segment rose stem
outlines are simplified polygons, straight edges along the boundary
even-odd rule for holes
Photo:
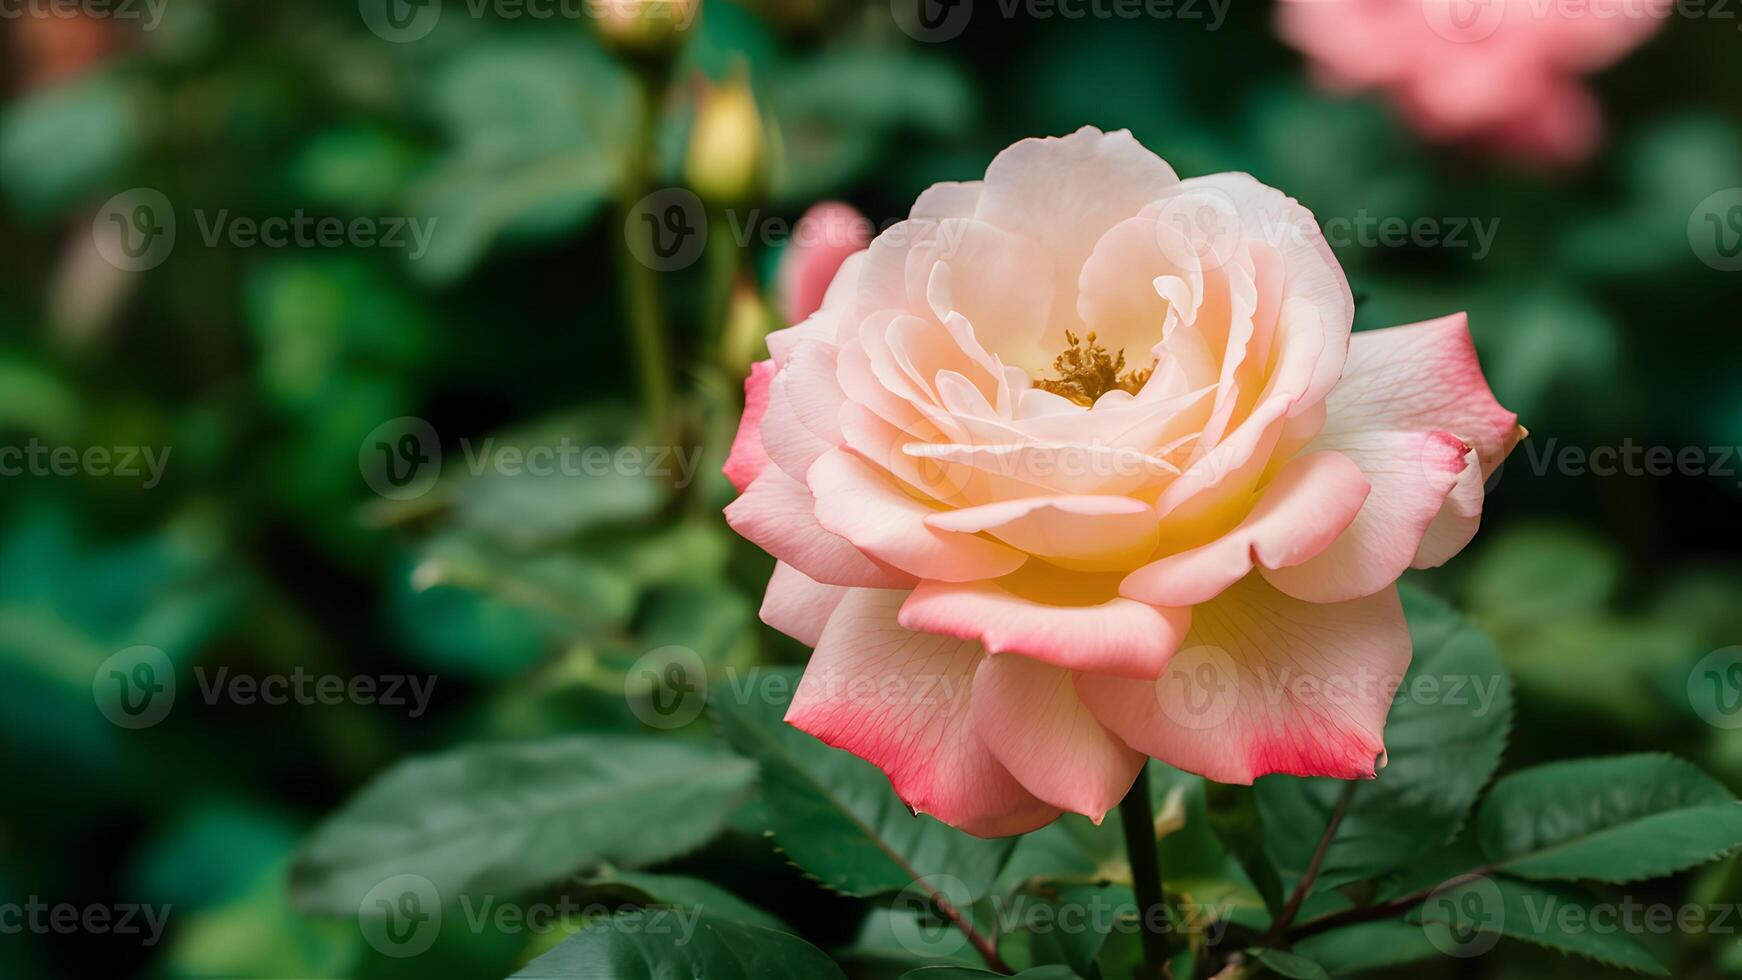
[[[1138,974],[1148,980],[1162,980],[1169,953],[1169,930],[1171,926],[1171,911],[1165,906],[1165,895],[1156,847],[1155,826],[1146,765],[1139,770],[1135,781],[1119,806],[1141,926],[1142,966]],[[1168,925],[1158,929],[1152,917],[1159,908]]]
[[[642,66],[635,73],[637,102],[636,123],[637,131],[621,190],[619,221],[625,229],[618,264],[619,280],[631,329],[631,338],[644,406],[659,440],[674,440],[677,436],[672,430],[672,383],[658,288],[653,269],[639,259],[636,250],[628,246],[627,235],[640,233],[640,228],[627,223],[639,200],[648,193],[651,176],[657,114],[666,89],[667,73],[656,67]]]
[[[1351,805],[1358,782],[1351,780],[1346,782],[1308,865],[1285,906],[1281,911],[1266,936],[1265,944],[1275,946],[1281,944],[1289,926],[1293,923],[1319,874],[1330,845]]]

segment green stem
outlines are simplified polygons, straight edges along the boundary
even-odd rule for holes
[[[637,131],[619,201],[619,224],[625,235],[618,264],[619,283],[631,331],[631,339],[644,408],[660,439],[674,440],[673,417],[673,388],[664,322],[654,270],[636,257],[636,250],[629,245],[628,236],[643,234],[643,229],[630,220],[639,201],[650,191],[657,114],[666,86],[665,72],[645,67],[636,73],[638,100],[636,115]]]
[[[1142,963],[1137,975],[1145,980],[1162,980],[1169,955],[1172,913],[1166,904],[1156,845],[1154,819],[1146,767],[1139,770],[1136,780],[1119,807],[1125,837],[1134,893],[1139,910]],[[1162,919],[1158,929],[1157,916]]]
[[[1277,917],[1266,937],[1265,944],[1275,946],[1281,945],[1289,928],[1293,923],[1306,899],[1310,894],[1328,851],[1352,803],[1358,783],[1352,780],[1346,783],[1342,791],[1306,869],[1300,878],[1285,907]]]

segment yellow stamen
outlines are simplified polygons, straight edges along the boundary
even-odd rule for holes
[[[1053,369],[1059,379],[1036,379],[1032,386],[1069,399],[1078,404],[1091,407],[1102,394],[1117,389],[1136,394],[1153,373],[1153,367],[1126,371],[1123,348],[1113,355],[1096,343],[1096,334],[1091,332],[1083,339],[1067,330],[1066,337],[1070,346],[1055,358]]]

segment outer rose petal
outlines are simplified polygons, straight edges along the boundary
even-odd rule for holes
[[[1013,548],[969,534],[935,530],[924,523],[925,517],[938,512],[897,489],[886,475],[845,450],[833,450],[818,459],[807,479],[816,496],[815,515],[820,526],[850,542],[866,554],[919,577],[948,581],[971,581],[999,577],[1016,570],[1027,561],[1027,556]]]
[[[832,745],[845,749],[877,765],[888,775],[897,794],[916,812],[928,813],[967,832],[988,837],[1025,833],[1052,821],[1061,811],[1035,797],[998,761],[973,728],[970,709],[973,675],[985,658],[977,644],[903,629],[895,621],[903,593],[853,589],[839,605],[824,631],[786,715],[786,721]]]
[[[1328,413],[1324,430],[1308,449],[1337,448],[1367,433],[1449,433],[1470,446],[1474,456],[1463,468],[1480,474],[1460,475],[1456,492],[1433,523],[1431,538],[1413,556],[1416,567],[1438,565],[1456,553],[1475,532],[1481,509],[1480,484],[1509,454],[1521,435],[1516,416],[1497,403],[1482,373],[1463,313],[1431,321],[1356,334],[1344,378],[1327,400]]]
[[[767,407],[760,424],[761,444],[768,457],[795,479],[803,480],[814,460],[842,442],[838,418],[845,397],[835,379],[836,347],[817,341],[801,341],[790,352],[786,362],[770,381],[767,393]]]
[[[1299,565],[1323,551],[1353,522],[1372,488],[1354,461],[1336,452],[1318,452],[1291,460],[1268,486],[1248,516],[1234,530],[1205,545],[1161,559],[1135,571],[1121,582],[1121,595],[1144,602],[1174,606],[1190,606],[1210,600],[1259,566],[1270,569]]]
[[[1022,596],[991,582],[955,583],[921,582],[902,607],[899,621],[907,628],[981,641],[992,654],[1020,654],[1061,667],[1138,678],[1159,677],[1190,624],[1189,608],[1160,608],[1117,596],[1094,604],[1070,605]],[[1060,592],[1071,591],[1070,573],[1061,572]]]
[[[1410,659],[1411,639],[1395,588],[1342,604],[1312,604],[1285,596],[1254,575],[1193,610],[1193,628],[1163,678],[1149,683],[1085,673],[1078,678],[1079,694],[1101,723],[1134,748],[1177,767],[1221,782],[1244,784],[1269,773],[1356,778],[1371,777],[1383,747],[1382,730],[1394,694]]]
[[[760,609],[760,618],[766,624],[808,646],[817,646],[827,621],[850,589],[818,583],[785,562],[777,562]]]
[[[1340,434],[1315,440],[1314,449],[1335,450],[1355,462],[1373,489],[1349,527],[1317,555],[1292,567],[1265,568],[1263,574],[1274,586],[1297,598],[1315,602],[1339,602],[1368,595],[1390,586],[1410,565],[1429,528],[1443,508],[1465,465],[1466,446],[1454,436],[1443,432],[1376,432]]]
[[[844,539],[823,529],[814,517],[815,502],[808,489],[774,466],[769,466],[725,511],[728,524],[740,535],[819,582],[835,585],[872,588],[910,588],[915,579],[870,559]]]
[[[1047,803],[1090,817],[1097,824],[1125,795],[1146,759],[1103,728],[1078,698],[1070,672],[1022,656],[996,655],[986,658],[974,677],[971,710],[976,731],[992,752],[1026,788]]]
[[[745,405],[742,417],[723,470],[731,484],[742,494],[769,463],[769,458],[762,445],[760,427],[769,402],[769,387],[776,368],[770,359],[754,363],[744,383]]]

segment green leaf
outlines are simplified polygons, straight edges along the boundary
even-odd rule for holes
[[[900,980],[976,980],[989,977],[996,978],[1012,976],[985,970],[951,966],[929,966],[905,972]],[[1025,970],[1013,975],[1018,980],[1076,980],[1080,975],[1067,967],[1059,965],[1048,965]]]
[[[1052,916],[1027,929],[1030,947],[1036,962],[1063,963],[1080,974],[1087,976],[1116,922],[1121,919],[1136,921],[1140,915],[1132,889],[1126,885],[1112,884],[1072,883],[1038,888],[1035,900],[1048,901],[1056,909]]]
[[[52,215],[91,193],[126,164],[138,142],[139,121],[148,115],[140,111],[131,87],[112,77],[86,76],[14,98],[0,117],[0,186],[15,208],[34,216]]]
[[[571,230],[592,216],[615,188],[631,142],[629,125],[636,112],[633,91],[625,74],[574,31],[574,37],[503,36],[463,47],[435,73],[428,99],[453,140],[449,153],[409,192],[407,211],[435,222],[427,251],[411,267],[424,279],[443,283],[465,274],[499,241],[547,238]]]
[[[672,909],[625,912],[596,923],[536,959],[512,976],[519,978],[585,978],[589,980],[665,980],[676,977],[737,980],[844,980],[844,974],[823,952],[788,933]]]
[[[1014,846],[1015,839],[986,840],[963,833],[928,816],[911,814],[876,767],[845,751],[831,747],[784,722],[785,709],[800,676],[797,670],[763,670],[736,681],[730,690],[712,692],[711,699],[725,735],[735,748],[756,760],[761,767],[761,787],[777,842],[800,867],[833,889],[860,896],[902,891],[921,878],[944,876],[960,880],[973,899],[985,894]]]
[[[1513,528],[1485,544],[1471,562],[1465,590],[1473,615],[1487,623],[1509,626],[1530,625],[1550,617],[1582,613],[1602,607],[1613,594],[1620,580],[1620,562],[1614,550],[1600,539],[1573,528],[1554,525],[1530,525]],[[1554,451],[1545,439],[1542,453]],[[1528,453],[1533,447],[1526,446],[1521,452]]]
[[[1389,762],[1374,780],[1356,783],[1351,806],[1327,852],[1317,884],[1320,889],[1376,876],[1404,865],[1454,838],[1480,791],[1498,766],[1513,713],[1511,687],[1493,643],[1443,602],[1407,587],[1402,596],[1414,643],[1414,654],[1384,730]],[[1340,780],[1273,775],[1257,780],[1256,789],[1273,857],[1284,873],[1303,873],[1346,784]]]
[[[1442,955],[1430,942],[1420,925],[1397,920],[1356,924],[1311,936],[1293,944],[1296,951],[1321,965],[1334,976],[1405,964]]]
[[[1635,755],[1548,764],[1512,774],[1498,782],[1483,803],[1475,823],[1481,850],[1492,863],[1510,873],[1533,879],[1582,879],[1620,883],[1667,875],[1704,862],[1742,846],[1742,807],[1724,787],[1689,763],[1666,755]]]
[[[1210,825],[1223,845],[1239,862],[1263,899],[1267,910],[1274,916],[1279,914],[1285,903],[1280,875],[1265,850],[1264,822],[1258,807],[1256,794],[1250,787],[1221,784],[1207,781],[1204,786]]]
[[[983,977],[1013,977],[1007,973],[994,973],[990,970],[975,970],[969,966],[923,966],[917,970],[910,970],[901,974],[901,980],[979,980]],[[1077,980],[1078,974],[1072,972],[1070,966],[1053,965],[1041,966],[1015,974],[1016,980]]]
[[[1305,956],[1274,949],[1262,948],[1254,948],[1246,951],[1256,960],[1270,971],[1293,980],[1330,980],[1330,975],[1318,964]]]
[[[244,893],[225,904],[192,912],[177,925],[167,957],[171,976],[195,978],[199,977],[296,976],[321,977],[354,976],[364,949],[356,923],[306,917],[288,903],[285,862],[277,862]]]
[[[753,765],[695,744],[671,739],[586,735],[541,741],[482,745],[403,762],[375,781],[320,827],[299,852],[292,878],[299,906],[353,916],[368,891],[390,878],[411,873],[427,879],[444,902],[471,891],[513,891],[545,884],[597,862],[634,867],[673,857],[704,843],[718,831],[753,779]]]
[[[1668,976],[1668,971],[1619,927],[1593,908],[1586,897],[1565,886],[1528,883],[1498,876],[1479,877],[1439,890],[1410,915],[1411,921],[1421,922],[1430,942],[1455,955],[1473,955],[1482,949],[1477,933],[1497,934],[1583,957],[1608,965],[1656,976]]]
[[[609,895],[623,897],[640,905],[658,905],[696,908],[711,919],[790,932],[789,927],[778,918],[709,881],[686,876],[627,871],[614,871],[609,874],[588,881],[587,898]]]

